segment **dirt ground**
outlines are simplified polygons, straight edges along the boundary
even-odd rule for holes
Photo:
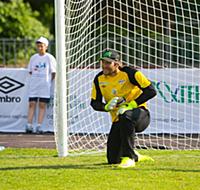
[[[56,147],[54,136],[53,134],[43,134],[39,135],[33,134],[12,134],[0,133],[0,146],[16,148],[40,148],[55,149]]]
[[[55,149],[56,145],[53,133],[47,133],[38,135],[36,134],[28,134],[22,133],[18,134],[14,133],[0,133],[0,146],[15,148],[40,148]],[[188,138],[182,138],[178,139],[174,137],[170,138],[169,137],[159,139],[154,137],[150,138],[142,139],[137,139],[135,143],[136,147],[139,148],[145,147],[143,148],[149,147],[157,149],[200,149],[200,136],[196,134],[196,136]],[[92,148],[94,145],[99,147],[103,146],[105,149],[105,141],[99,138],[98,137],[97,141],[92,140],[92,144],[88,144],[88,140],[87,137],[83,138],[82,136],[78,135],[74,136],[72,136],[70,140],[74,143],[72,148],[76,147],[77,149],[81,145],[85,147],[90,146],[87,148]],[[89,140],[93,139],[92,138],[91,136]],[[81,143],[77,143],[80,142],[81,140]],[[141,146],[136,146],[139,145]]]

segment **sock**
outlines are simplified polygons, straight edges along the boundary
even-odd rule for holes
[[[39,123],[38,122],[37,127],[41,128],[41,124]]]
[[[32,128],[32,124],[30,123],[27,124],[28,128]]]

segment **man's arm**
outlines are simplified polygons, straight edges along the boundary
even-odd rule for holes
[[[137,105],[139,105],[146,102],[147,101],[152,98],[157,94],[155,89],[151,82],[147,79],[145,75],[139,71],[138,71],[134,73],[134,76],[136,84],[142,91],[142,94],[138,97],[135,99],[135,103],[136,101]]]
[[[52,82],[55,78],[56,74],[56,64],[57,66],[56,60],[54,56],[50,54],[48,54],[50,62],[49,61],[50,65],[51,78]]]
[[[138,107],[140,105],[146,102],[150,99],[154,97],[156,95],[156,91],[154,87],[150,81],[140,72],[135,70],[128,70],[128,74],[130,82],[135,85],[139,87],[140,88],[142,92],[135,100],[131,100],[127,105],[122,105],[119,109],[117,113],[119,115],[123,114],[125,111],[130,110],[131,110]]]
[[[105,106],[106,104],[103,103],[97,100],[91,99],[90,105],[91,105],[94,110],[99,111],[105,111],[106,113]]]
[[[122,98],[118,97],[114,97],[106,104],[102,103],[101,101],[97,101],[93,99],[91,100],[91,104],[93,108],[97,111],[104,111],[108,112],[114,109],[119,105],[119,100]]]
[[[135,69],[128,67],[124,67],[122,70],[126,72],[131,83],[137,86],[142,90],[142,94],[134,100],[137,104],[138,105],[144,103],[155,96],[156,96],[157,93],[154,87],[150,81],[139,71]]]
[[[55,79],[56,73],[54,71],[51,75],[51,80],[53,81]]]
[[[156,96],[157,93],[155,89],[151,83],[150,85],[145,88],[141,88],[142,92],[142,93],[139,97],[135,99],[135,101],[137,104],[138,105],[139,105],[147,101],[155,96]]]
[[[99,86],[98,77],[100,75],[97,75],[94,80],[93,83],[92,87],[91,100],[90,104],[94,110],[99,111],[106,111],[105,108],[105,106],[106,104],[102,102],[102,98],[103,99],[101,91]]]

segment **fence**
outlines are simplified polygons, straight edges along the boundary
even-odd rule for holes
[[[27,65],[31,55],[32,55],[36,52],[35,41],[34,39],[23,39],[5,38],[1,38],[0,41],[0,66],[3,67],[24,67]],[[48,52],[49,52],[54,55],[55,55],[55,43],[52,39],[49,43]]]
[[[122,58],[126,63],[134,63],[135,66],[149,68],[147,67],[156,66],[161,68],[166,67],[176,68],[185,67],[189,68],[194,67],[199,68],[200,66],[199,61],[200,57],[199,48],[199,38],[195,37],[191,38],[187,38],[186,40],[175,38],[170,40],[172,44],[163,43],[162,39],[150,39],[146,37],[140,37],[135,39],[128,38],[124,38],[114,39],[117,41],[123,41]],[[36,52],[35,41],[34,39],[12,39],[2,38],[0,41],[0,67],[25,67],[28,63],[31,55],[32,55]],[[90,51],[95,51],[96,56],[99,55],[99,50],[98,43],[99,45],[103,42],[98,41],[101,39],[93,39],[89,45],[91,47],[95,47],[97,48]],[[48,48],[48,52],[55,55],[55,41],[51,40]],[[92,57],[86,64],[95,62],[98,60],[96,57]],[[106,48],[107,43],[101,44]],[[87,53],[91,55],[95,54],[92,52]],[[112,47],[112,42],[108,42],[111,43],[109,47]],[[126,53],[129,52],[129,56],[123,56],[128,54]],[[101,41],[106,42],[106,38]]]

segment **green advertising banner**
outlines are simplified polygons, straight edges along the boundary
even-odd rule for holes
[[[200,69],[170,69],[158,69],[142,70],[143,72],[152,82],[157,91],[157,97],[149,101],[149,106],[151,113],[152,118],[151,125],[149,132],[164,133],[200,133],[200,107],[199,103],[200,97]]]

